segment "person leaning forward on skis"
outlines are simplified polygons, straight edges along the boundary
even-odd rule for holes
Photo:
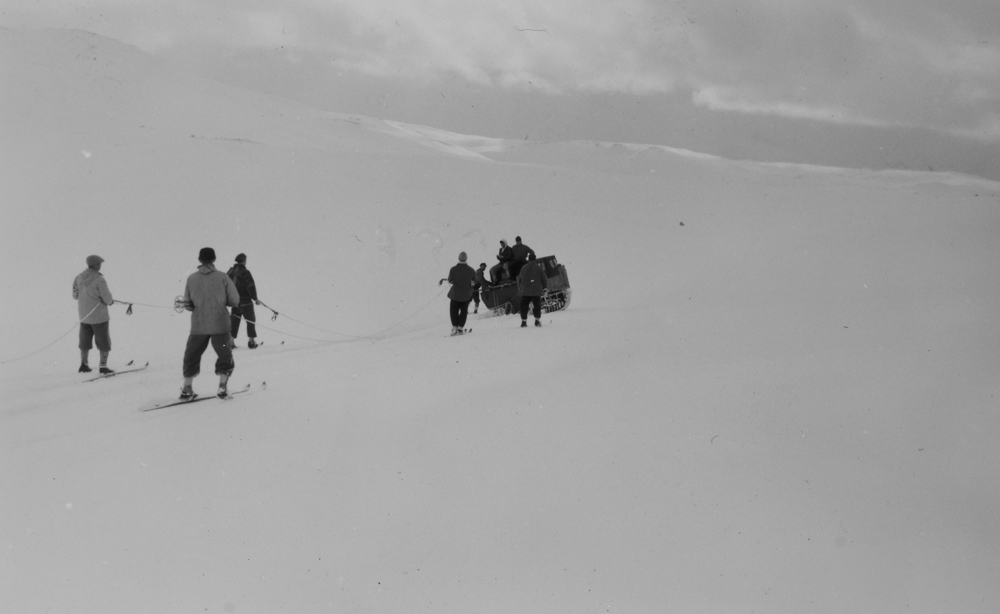
[[[199,375],[201,358],[210,343],[217,354],[215,373],[220,376],[218,397],[228,396],[227,383],[235,367],[232,354],[232,338],[230,334],[230,315],[226,307],[237,307],[240,303],[240,297],[235,285],[227,275],[217,270],[214,265],[216,256],[213,248],[207,247],[200,250],[198,259],[201,263],[196,272],[187,277],[184,295],[184,308],[192,312],[190,333],[184,355],[183,368],[184,382],[180,398],[189,399],[195,396],[192,386],[194,378]]]
[[[253,304],[259,305],[255,283],[252,275],[246,267],[246,255],[241,253],[236,256],[235,263],[227,272],[227,276],[234,282],[240,298],[239,305],[231,309],[231,328],[230,332],[234,343],[238,335],[241,320],[246,320],[246,328],[248,339],[248,348],[255,349],[258,345],[256,341],[256,317]]]

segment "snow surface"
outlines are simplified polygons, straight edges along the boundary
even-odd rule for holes
[[[0,599],[6,612],[392,612],[462,613],[709,612],[996,612],[1000,607],[1000,493],[997,246],[1000,184],[956,175],[848,170],[729,161],[666,148],[624,144],[508,142],[324,111],[189,76],[134,48],[84,32],[0,30],[4,289],[0,304],[7,325],[0,360]],[[268,384],[250,395],[145,413],[138,406],[177,393],[189,318],[170,309],[203,246],[215,247],[221,269],[245,251],[263,301],[282,315],[260,309],[262,349],[238,349],[232,386]],[[499,239],[515,237],[566,264],[574,293],[570,309],[543,317],[544,328],[519,329],[516,317],[471,316],[472,335],[450,339],[445,288],[437,285],[462,250],[491,266]],[[113,295],[135,307],[112,307],[113,368],[150,361],[144,372],[81,384],[71,283],[89,253],[100,253]],[[215,386],[210,349],[195,389],[209,395]]]

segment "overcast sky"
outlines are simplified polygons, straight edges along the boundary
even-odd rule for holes
[[[319,62],[335,69],[421,82],[465,80],[478,87],[530,90],[555,95],[619,92],[645,94],[684,93],[698,107],[733,114],[805,118],[832,124],[863,126],[926,127],[986,143],[1000,143],[1000,0],[507,0],[501,1],[439,0],[0,0],[2,25],[82,28],[162,54],[260,50],[293,62]]]

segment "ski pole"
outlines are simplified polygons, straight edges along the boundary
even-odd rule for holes
[[[261,301],[257,300],[257,304],[263,306],[271,311],[273,315],[272,314],[271,320],[275,322],[279,314],[278,312],[271,308]]]
[[[118,300],[113,300],[113,304],[116,303],[127,305],[126,315],[132,315],[132,303]]]

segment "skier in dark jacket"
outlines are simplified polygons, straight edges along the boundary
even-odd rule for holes
[[[491,283],[495,285],[499,283],[503,280],[503,273],[506,271],[511,280],[515,277],[510,276],[509,265],[513,258],[513,252],[511,247],[507,244],[505,240],[500,240],[501,247],[498,253],[497,258],[499,262],[490,269],[490,273]]]
[[[467,255],[464,251],[459,256],[459,263],[450,269],[447,281],[452,285],[448,295],[451,300],[450,307],[450,314],[452,326],[452,335],[458,335],[463,334],[467,319],[469,303],[472,299],[476,278],[475,270],[466,263]],[[439,283],[440,286],[446,280],[442,279]]]
[[[522,322],[521,327],[527,327],[527,316],[529,305],[533,307],[533,312],[536,327],[541,326],[541,298],[547,288],[547,280],[540,265],[536,261],[535,253],[528,255],[528,260],[521,269],[518,279],[518,286],[521,297],[520,313]]]
[[[241,252],[235,259],[236,263],[230,268],[227,274],[236,286],[240,299],[239,305],[231,309],[231,334],[234,344],[238,334],[241,320],[246,320],[247,326],[248,348],[255,349],[258,345],[255,340],[256,336],[256,319],[254,304],[259,304],[255,283],[252,275],[246,267],[246,255]]]
[[[535,256],[535,252],[528,246],[523,244],[520,236],[515,237],[515,245],[511,247],[511,262],[509,266],[510,277],[517,280],[521,267],[523,267],[530,257]]]

